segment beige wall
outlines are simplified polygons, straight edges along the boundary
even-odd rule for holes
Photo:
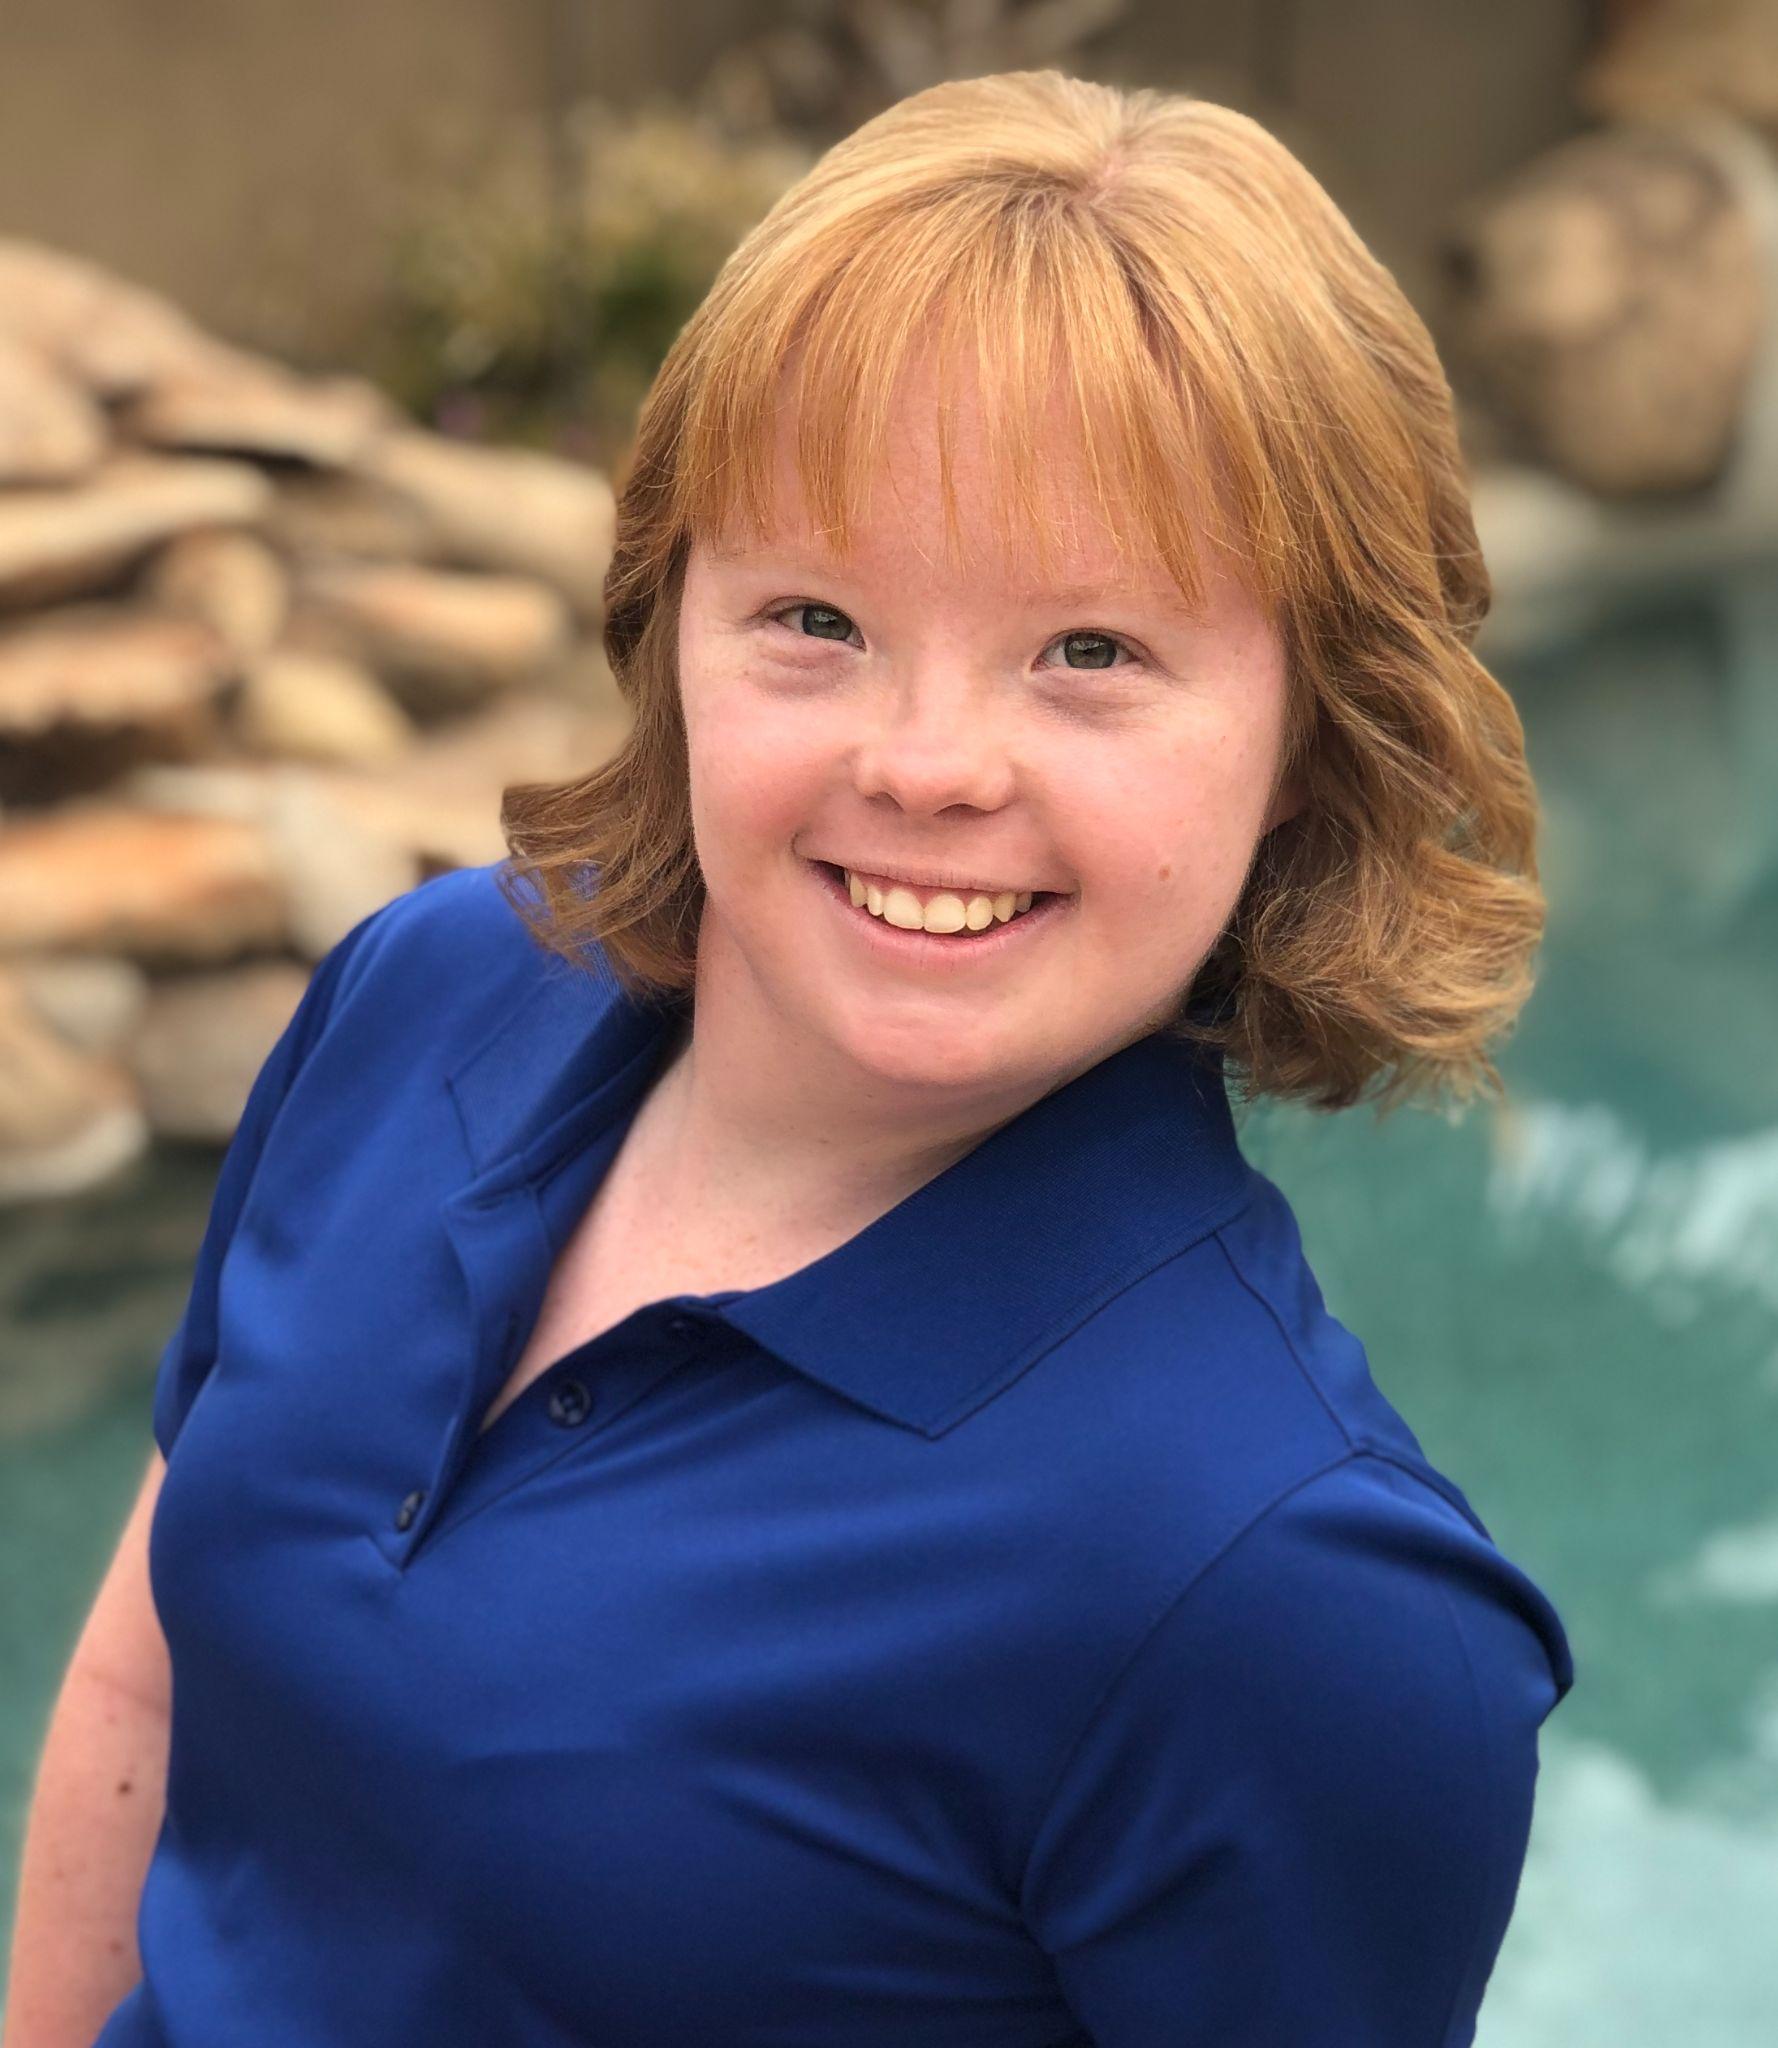
[[[356,324],[375,301],[383,226],[417,185],[464,173],[499,122],[595,81],[619,100],[650,84],[687,85],[740,11],[733,0],[577,5],[568,0],[0,0],[0,234],[40,238],[107,263],[165,291],[229,336],[319,361],[349,347]]]
[[[1434,280],[1437,238],[1454,204],[1579,126],[1572,85],[1590,12],[1585,0],[1261,0],[1226,7],[1139,5],[1115,47],[1119,76],[1179,84],[1241,106],[1277,130],[1342,205],[1366,239],[1422,305]]]
[[[351,359],[378,288],[382,229],[416,185],[469,173],[476,149],[506,116],[595,90],[621,101],[649,88],[689,86],[725,40],[774,16],[771,0],[249,0],[0,0],[0,233],[38,237],[99,259],[171,293],[219,332],[316,364]],[[1136,0],[1129,20],[1090,68],[1103,77],[1190,87],[1243,106],[1279,128],[1422,301],[1433,277],[1435,235],[1452,201],[1575,125],[1569,91],[1585,0],[1490,0],[1486,7],[1427,0],[1251,0],[1248,5]]]

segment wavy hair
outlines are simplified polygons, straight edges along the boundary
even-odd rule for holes
[[[998,435],[994,501],[1001,536],[1052,560],[1040,461],[1058,392],[1072,406],[1087,476],[1123,532],[1145,534],[1189,601],[1200,601],[1202,546],[1230,548],[1281,633],[1289,670],[1281,780],[1298,773],[1305,805],[1261,839],[1235,909],[1163,1028],[1218,1050],[1243,1096],[1293,1098],[1320,1110],[1504,1089],[1487,1047],[1510,1029],[1529,992],[1545,908],[1535,869],[1536,801],[1514,703],[1470,649],[1490,601],[1447,381],[1423,322],[1323,189],[1281,142],[1241,112],[1180,93],[1122,89],[1042,69],[943,83],[901,100],[830,149],[737,247],[668,352],[641,410],[605,586],[604,646],[634,721],[620,750],[589,775],[504,791],[502,888],[541,944],[583,965],[597,946],[624,988],[655,999],[691,989],[704,883],[694,854],[676,655],[679,601],[690,540],[724,532],[738,511],[764,531],[780,378],[795,359],[795,461],[808,501],[843,551],[879,452],[888,397],[911,351],[936,335],[942,360],[970,348]],[[944,413],[939,414],[941,479],[954,521]]]

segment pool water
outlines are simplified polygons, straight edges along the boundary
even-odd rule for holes
[[[1481,2048],[1769,2047],[1778,2010],[1778,1361],[1778,600],[1752,578],[1619,613],[1569,644],[1497,664],[1521,709],[1544,806],[1543,875],[1552,906],[1536,994],[1499,1058],[1510,1101],[1452,1120],[1410,1109],[1380,1123],[1364,1108],[1331,1117],[1263,1104],[1242,1115],[1243,1146],[1289,1193],[1330,1307],[1364,1339],[1377,1380],[1506,1550],[1551,1596],[1570,1631],[1577,1685],[1544,1730],[1536,1818],[1517,1910],[1482,2008]],[[182,1304],[216,1167],[216,1154],[166,1147],[103,1194],[4,1217],[0,1237],[0,1924],[8,1924],[30,1775],[60,1674],[149,1454],[149,1375]]]

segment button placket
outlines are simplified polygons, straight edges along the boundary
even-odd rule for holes
[[[508,1406],[517,1421],[525,1412],[542,1413],[554,1426],[565,1430],[577,1428],[588,1422],[602,1405],[608,1408],[613,1397],[623,1406],[638,1391],[625,1371],[616,1387],[604,1391],[603,1403],[581,1370],[567,1372],[562,1369],[581,1356],[581,1347],[562,1356]],[[679,1345],[693,1350],[701,1347],[711,1334],[710,1324],[698,1316],[675,1312],[666,1319],[663,1328]],[[642,1364],[645,1378],[661,1377],[658,1367]]]
[[[439,1213],[456,1258],[466,1293],[465,1339],[455,1382],[449,1419],[429,1471],[423,1462],[373,1539],[390,1562],[403,1571],[425,1551],[439,1525],[450,1526],[466,1470],[472,1468],[487,1405],[511,1368],[521,1323],[520,1299],[540,1294],[547,1277],[550,1248],[530,1184],[509,1178],[489,1184],[474,1181],[443,1200]]]
[[[395,1508],[392,1532],[379,1540],[387,1556],[401,1571],[425,1556],[433,1543],[517,1488],[533,1481],[574,1451],[574,1441],[609,1425],[655,1384],[704,1354],[720,1326],[704,1313],[673,1310],[663,1316],[643,1315],[623,1340],[606,1331],[555,1362],[503,1410],[486,1432],[479,1431],[479,1417],[517,1358],[520,1316],[509,1308],[493,1384],[479,1384],[472,1417],[461,1418],[473,1435],[454,1441],[437,1468],[431,1486],[415,1485]],[[482,1242],[465,1234],[464,1246]]]

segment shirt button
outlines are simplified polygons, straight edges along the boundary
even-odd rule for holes
[[[400,1506],[395,1517],[395,1526],[397,1530],[404,1531],[410,1526],[426,1497],[425,1489],[416,1489],[406,1496]]]
[[[548,1404],[548,1412],[552,1420],[563,1427],[573,1427],[583,1422],[591,1411],[592,1399],[588,1389],[578,1379],[568,1378],[552,1390]]]

